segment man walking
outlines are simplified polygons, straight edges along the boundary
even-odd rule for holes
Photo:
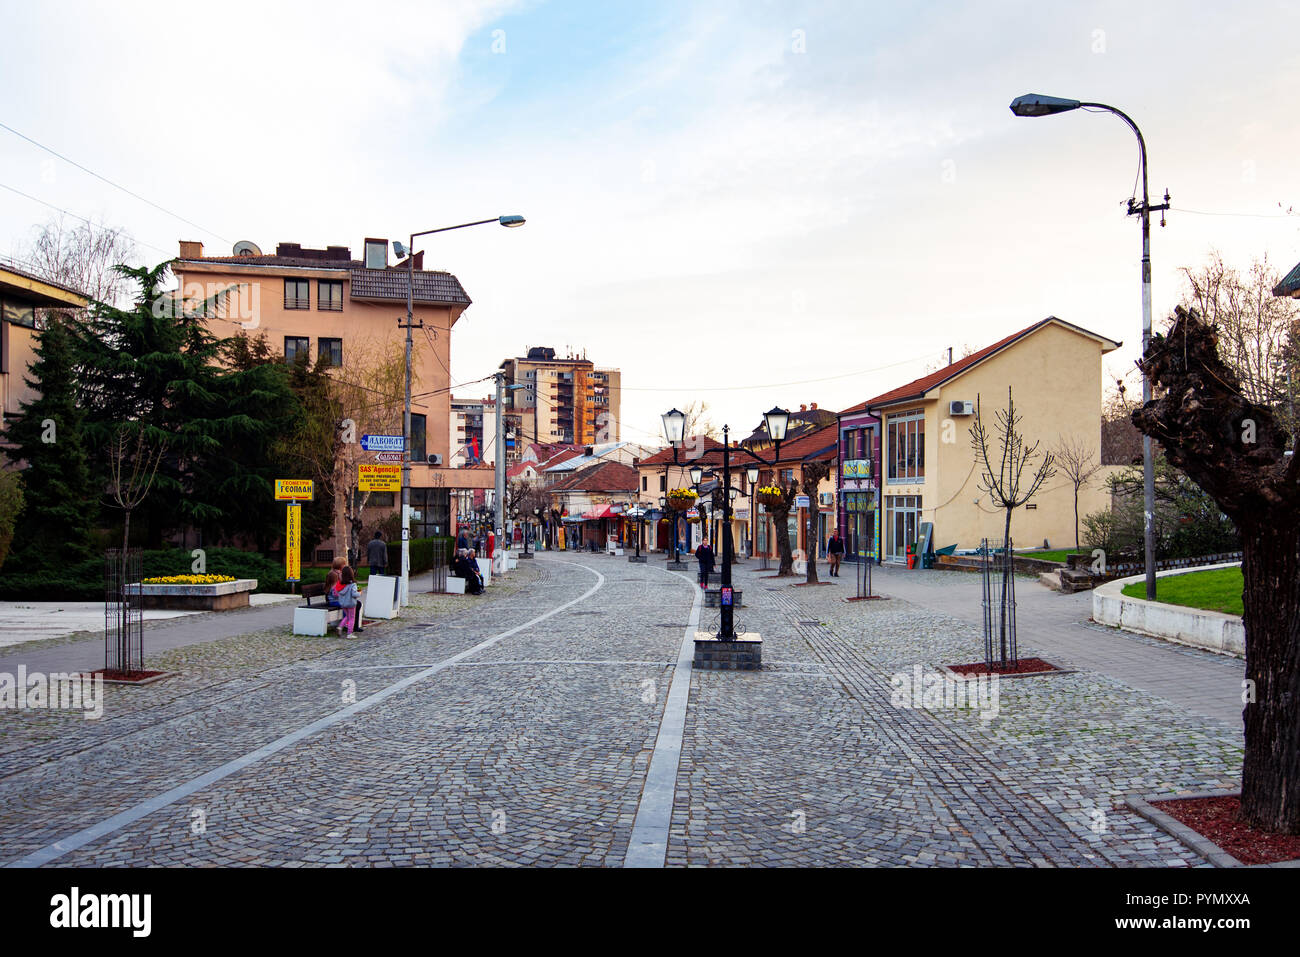
[[[845,549],[843,541],[838,534],[838,530],[834,530],[827,543],[827,555],[830,568],[829,574],[834,577],[839,577],[840,566]]]
[[[713,571],[715,554],[706,537],[696,550],[695,555],[699,564],[700,588],[707,590],[709,579]]]
[[[376,529],[372,538],[367,547],[367,557],[369,565],[369,572],[371,576],[385,574],[388,553],[387,546],[380,531]]]

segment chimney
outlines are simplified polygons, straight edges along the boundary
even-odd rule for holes
[[[807,411],[807,407],[806,404],[801,404],[800,407],[799,411],[802,413]]]
[[[201,241],[179,241],[179,258],[187,260],[203,258],[203,245]]]
[[[818,409],[818,405],[816,402],[812,402],[810,406],[811,410],[816,410]]]

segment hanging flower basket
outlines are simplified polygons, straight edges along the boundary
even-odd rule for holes
[[[669,508],[678,511],[685,511],[696,506],[698,496],[692,489],[676,489],[668,493],[667,502]]]
[[[770,486],[758,488],[756,495],[756,500],[761,504],[769,508],[778,507],[784,505],[784,496],[780,489]]]

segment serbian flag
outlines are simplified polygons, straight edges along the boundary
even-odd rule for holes
[[[471,440],[471,446],[473,453],[473,458],[478,461],[481,457],[479,451],[477,436],[473,436]]]

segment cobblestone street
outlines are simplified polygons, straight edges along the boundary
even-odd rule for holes
[[[421,596],[402,624],[349,640],[292,637],[284,628],[164,651],[147,662],[179,675],[145,688],[108,687],[102,720],[56,711],[0,712],[0,859],[9,864],[76,866],[211,865],[847,865],[1202,866],[1199,856],[1121,806],[1124,794],[1227,788],[1239,781],[1242,733],[1221,702],[1240,692],[1241,661],[1111,632],[1087,622],[1087,606],[1026,583],[1020,630],[1021,655],[1040,654],[1074,672],[1001,681],[993,717],[969,709],[896,707],[890,677],[981,658],[978,582],[960,573],[877,570],[874,589],[891,600],[850,603],[853,570],[821,587],[797,587],[749,564],[735,570],[747,606],[737,610],[737,626],[765,638],[761,672],[691,672],[689,636],[716,623],[690,573],[668,573],[659,554],[643,566],[603,555],[558,553],[525,562],[481,597]],[[1133,676],[1090,664],[1109,641],[1131,650]],[[1155,696],[1147,677],[1168,662],[1187,675],[1177,694]]]

